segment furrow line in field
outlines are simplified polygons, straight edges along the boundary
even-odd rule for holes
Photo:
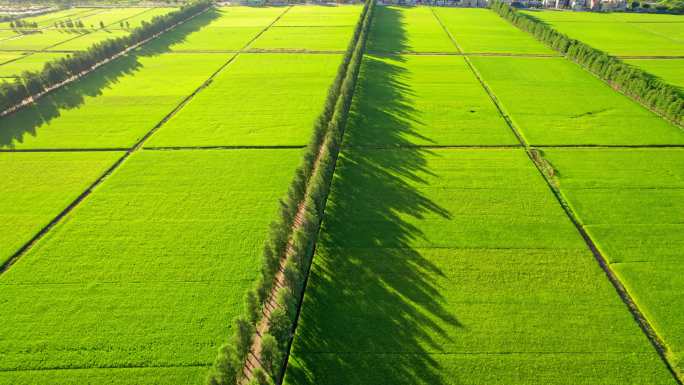
[[[286,287],[285,276],[285,266],[296,253],[293,235],[299,229],[304,227],[307,208],[316,200],[312,196],[313,183],[321,167],[324,157],[329,157],[332,166],[331,177],[325,182],[331,185],[337,162],[341,145],[335,148],[329,144],[336,140],[331,134],[330,127],[316,150],[316,154],[308,178],[305,183],[303,197],[297,205],[296,211],[289,232],[289,236],[285,249],[280,258],[279,268],[274,277],[274,283],[262,308],[262,316],[256,327],[254,338],[242,368],[243,377],[239,384],[247,384],[252,378],[254,370],[262,367],[261,358],[261,341],[263,336],[269,332],[271,313],[278,308],[277,293],[281,287]],[[346,80],[352,79],[352,85],[346,94],[350,99],[354,92],[359,67],[364,54],[366,33],[363,29],[366,25],[372,11],[370,9],[375,3],[371,0],[367,4],[371,4],[367,11],[363,14],[358,24],[362,29],[359,34],[353,40],[353,53],[343,70],[345,73],[339,91],[341,91]],[[302,285],[290,334],[285,351],[284,363],[280,369],[277,381],[278,385],[282,383],[287,368],[295,331],[297,327],[315,251],[317,238],[322,220],[316,224],[315,236],[312,243],[311,260],[306,267]],[[345,96],[345,93],[339,93],[334,104],[336,107]],[[345,124],[340,125],[339,139],[344,138]],[[322,211],[324,212],[327,201],[327,194],[322,203]],[[334,117],[330,116],[330,121],[325,124],[329,125]],[[358,60],[354,61],[357,52],[359,53]],[[351,72],[350,68],[356,68],[355,72]],[[345,111],[341,114],[348,114],[348,110]]]
[[[376,56],[393,56],[397,55],[416,56],[470,56],[503,57],[516,57],[547,58],[552,58],[563,57],[559,54],[541,54],[519,53],[511,53],[505,52],[501,53],[497,52],[465,52],[459,49],[459,52],[437,52],[439,51],[431,52],[427,51],[423,52],[409,51],[399,51],[395,52],[387,51],[367,51],[368,54]]]
[[[456,144],[452,145],[432,145],[410,144],[402,145],[350,145],[346,148],[354,148],[376,150],[410,149],[494,149],[498,148],[505,149],[520,148],[521,144],[508,145],[504,144],[500,145],[496,144],[492,145],[460,145]]]
[[[565,213],[575,227],[594,256],[597,262],[642,331],[648,339],[677,384],[683,385],[675,366],[668,358],[668,349],[649,321],[641,310],[616,274],[611,268],[607,260],[603,255],[589,234],[560,191],[546,171],[540,153],[529,144],[512,121],[493,91],[487,84],[467,56],[465,56],[465,61],[484,89],[513,133],[525,149],[526,154],[541,176]],[[462,52],[460,45],[431,7],[432,13],[457,49]]]
[[[646,149],[669,148],[684,148],[684,145],[673,144],[631,145],[618,145],[604,144],[600,145],[586,144],[535,144],[535,147],[554,148],[564,148],[568,149],[577,148],[586,148],[599,149],[604,148],[609,149],[613,148],[638,149]]]
[[[664,56],[666,55],[648,56],[637,55],[629,56],[631,55],[627,55],[625,56],[615,56],[616,58],[621,59],[666,59],[664,60],[673,59],[684,59],[684,56],[678,55],[672,55]]]
[[[18,104],[4,111],[0,112],[0,117],[3,117],[31,104],[42,97],[49,93],[73,82],[91,73],[100,67],[116,59],[125,55],[143,45],[170,31],[196,17],[209,11],[213,7],[209,7],[177,23],[166,28],[160,32],[149,37],[125,49],[102,61],[97,63],[88,69],[70,77],[63,81],[50,87],[45,90],[30,96]]]
[[[0,149],[0,153],[35,153],[58,152],[107,152],[126,151],[129,149],[124,147],[125,148],[56,148],[52,149],[48,148],[26,149]]]
[[[0,52],[10,52],[31,53],[40,53],[44,52],[51,53],[74,53],[79,51],[71,50],[52,50],[48,51],[27,49],[0,49]]]
[[[102,30],[106,30],[106,28],[119,22],[124,21],[129,19],[143,14],[152,10],[152,8],[143,11],[134,15],[118,20],[107,25],[103,28],[98,28],[93,30],[89,30],[85,33],[63,41],[54,44],[46,47],[41,50],[42,53],[49,49],[74,40],[79,38]]]
[[[303,145],[250,145],[222,146],[218,145],[216,146],[178,146],[166,147],[162,146],[158,147],[145,147],[144,150],[158,151],[173,150],[230,150],[253,149],[299,149],[307,147]],[[0,153],[37,153],[60,152],[109,152],[126,151],[130,149],[126,147],[108,147],[106,148],[47,148],[25,149],[0,149]]]
[[[210,84],[214,78],[226,68],[235,58],[237,54],[230,58],[213,73],[197,88],[192,93],[186,97],[169,113],[158,123],[144,135],[131,147],[127,149],[125,153],[84,191],[53,219],[0,266],[0,275],[7,271],[16,262],[35,244],[41,239],[67,215],[85,199],[91,194],[94,189],[106,180],[128,157],[142,148],[147,140],[161,127],[179,111],[196,95]],[[288,8],[251,40],[247,43],[246,47],[255,40],[286,13],[291,7]],[[193,16],[193,17],[206,12],[206,10]]]
[[[96,10],[88,14],[88,11],[81,12],[87,15],[80,15],[77,20],[79,20],[84,17],[88,17],[96,15],[100,13],[104,13],[106,10]],[[17,36],[12,36],[5,38],[0,39],[0,41],[6,41],[18,39],[23,37],[28,34],[21,34]],[[30,31],[40,31],[51,28],[51,25],[45,25],[45,26],[33,29]],[[73,15],[69,14],[71,15],[66,15],[58,18],[49,20],[50,22],[55,20],[59,20],[69,18]]]
[[[145,147],[144,150],[147,151],[162,151],[185,150],[230,150],[253,149],[302,149],[306,147],[305,145],[262,145],[264,146],[256,145],[246,145],[224,146],[219,146],[175,146],[167,147],[163,146],[155,147]]]
[[[212,364],[188,364],[186,365],[136,365],[114,366],[96,366],[88,367],[84,366],[80,367],[61,367],[43,368],[21,369],[0,369],[0,373],[5,372],[22,372],[45,371],[59,371],[80,370],[103,369],[130,369],[153,368],[175,368],[198,367],[206,367]]]
[[[107,26],[110,26],[122,21],[128,20],[128,19],[139,16],[143,14],[152,10],[154,8],[150,8],[141,12],[125,18],[121,19],[109,24],[103,28],[94,29],[87,32],[66,40],[57,43],[39,50],[27,51],[32,53],[10,60],[1,64],[0,65],[1,66],[14,62],[39,53],[68,53],[79,52],[77,51],[66,51],[50,50],[50,48],[55,47],[61,44],[77,39],[81,37],[98,31],[105,30]],[[102,11],[98,13],[105,12]]]
[[[523,144],[511,145],[502,144],[486,145],[430,145],[411,144],[407,145],[391,145],[387,146],[379,145],[353,145],[348,147],[352,148],[373,149],[399,149],[406,148],[411,149],[415,148],[436,149],[476,149],[480,148],[484,149],[493,148],[519,148],[524,146]],[[538,148],[589,149],[599,149],[603,148],[608,149],[643,149],[674,148],[684,148],[684,145],[670,144],[638,145],[619,145],[603,144],[599,145],[587,144],[571,144],[567,145],[561,144],[534,144]]]
[[[615,91],[639,104],[644,108],[659,116],[674,125],[684,130],[684,125],[676,121],[669,118],[664,114],[656,110],[644,102],[644,100],[636,95],[631,95],[618,86],[605,79],[592,71],[584,65],[563,54],[561,56],[580,67],[580,68],[605,84]],[[525,30],[511,22],[510,20],[503,18],[507,22],[514,27],[526,33],[531,34],[530,32]],[[535,38],[548,47],[556,50],[556,48],[552,47],[547,43],[540,40],[535,37]],[[609,55],[611,57],[616,57],[619,61],[620,57]],[[574,40],[581,41],[576,39]]]

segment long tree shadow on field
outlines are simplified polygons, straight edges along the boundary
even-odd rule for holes
[[[431,174],[426,159],[428,150],[411,146],[407,138],[414,134],[411,123],[417,114],[413,108],[411,87],[402,80],[406,70],[398,64],[400,56],[388,55],[381,59],[365,56],[333,184],[333,190],[327,204],[324,223],[318,243],[286,378],[286,384],[407,384],[442,384],[443,378],[439,365],[428,352],[443,352],[443,341],[451,341],[446,328],[462,327],[446,307],[441,289],[435,282],[444,273],[412,245],[426,238],[419,228],[409,223],[427,216],[449,219],[450,213],[425,196],[417,187],[425,183],[421,176]],[[402,29],[399,11],[380,8],[383,24]],[[395,38],[392,51],[402,51],[403,34],[392,31]],[[383,142],[384,149],[365,145],[369,142]],[[389,24],[386,18],[396,18]]]
[[[118,83],[121,78],[132,74],[144,68],[140,61],[140,57],[147,57],[159,55],[171,51],[171,46],[183,42],[187,36],[203,28],[220,15],[216,10],[210,10],[160,37],[151,41],[143,47],[133,52],[103,66],[79,80],[60,89],[46,95],[33,104],[5,117],[0,118],[0,148],[14,148],[18,143],[22,143],[26,135],[39,136],[38,128],[56,118],[64,111],[81,107],[88,97],[95,97],[101,95],[104,90]]]

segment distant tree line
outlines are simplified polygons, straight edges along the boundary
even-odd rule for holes
[[[533,34],[535,37],[584,67],[608,83],[614,88],[626,94],[679,125],[684,124],[684,97],[679,89],[640,69],[627,64],[618,59],[577,40],[572,39],[557,31],[547,24],[532,16],[517,11],[507,4],[494,0],[491,4],[491,8],[501,16],[520,28]]]
[[[30,22],[19,19],[12,21],[10,21],[10,28],[14,30],[23,29],[33,29],[38,28],[38,23],[36,22]]]
[[[136,28],[127,36],[109,39],[95,44],[86,50],[69,55],[46,63],[41,71],[24,71],[13,83],[0,83],[0,111],[5,111],[18,105],[23,101],[32,96],[47,90],[60,83],[91,68],[96,64],[109,58],[123,51],[129,47],[145,40],[173,25],[210,7],[212,3],[208,0],[200,0],[200,1],[186,5],[176,11],[167,14],[154,17],[150,22],[143,21],[141,26]]]
[[[323,110],[315,122],[312,137],[285,197],[281,199],[278,218],[271,224],[269,237],[263,250],[261,274],[254,287],[244,296],[245,315],[236,317],[229,342],[221,347],[207,381],[208,385],[233,385],[244,378],[243,368],[248,357],[257,326],[263,317],[263,312],[274,286],[276,274],[282,269],[285,283],[277,291],[275,306],[270,315],[268,331],[261,336],[261,357],[262,369],[254,370],[250,384],[261,385],[279,383],[281,378],[305,284],[311,263],[314,246],[324,211],[346,122],[374,8],[375,0],[367,0],[335,79],[329,90]],[[286,253],[289,257],[285,265],[281,268],[281,259]],[[301,208],[305,214],[296,217]]]

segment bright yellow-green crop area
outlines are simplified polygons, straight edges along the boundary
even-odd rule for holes
[[[334,78],[342,56],[338,54],[307,55],[301,54],[241,54],[218,76],[148,141],[148,146],[262,146],[307,145],[314,122],[321,111],[328,88]]]
[[[296,277],[285,267],[285,279],[305,282],[295,325],[281,385],[677,385],[684,372],[684,131],[486,8],[376,5],[361,54],[345,56],[364,6],[357,4],[236,6],[217,4],[147,43],[0,118],[0,385],[208,385],[207,376],[223,343],[235,344],[235,317],[256,312],[244,298],[262,276],[266,240],[292,232],[277,225],[284,207],[307,207],[298,202],[302,162],[317,172],[305,184],[321,211],[321,226],[304,232],[316,241],[308,276]],[[94,7],[66,9],[26,20],[39,23],[34,34],[0,25],[0,86],[25,70],[40,70],[47,61],[84,50],[99,41],[129,34],[132,29],[175,7]],[[682,16],[623,13],[524,11],[593,46],[618,56],[682,88]],[[309,147],[315,128],[339,129],[340,137],[325,136],[323,152]],[[63,28],[66,20],[83,21],[85,28]]]
[[[8,259],[64,209],[115,162],[123,153],[109,152],[93,153],[81,152],[79,153],[0,153],[0,173],[5,181],[0,185],[0,256],[0,265]]]
[[[0,345],[0,384],[19,384],[20,373],[12,372],[64,368],[98,369],[109,376],[108,383],[130,384],[126,371],[105,369],[111,367],[150,367],[150,379],[161,374],[159,383],[187,384],[180,367],[204,368],[212,363],[217,348],[226,338],[232,317],[240,312],[242,295],[256,277],[260,264],[261,248],[280,198],[285,192],[300,157],[300,150],[265,150],[191,151],[146,151],[133,155],[85,201],[0,278],[0,320],[5,330]],[[192,383],[200,383],[204,372],[192,370]],[[162,367],[179,368],[168,379],[162,375],[171,371]],[[31,377],[23,376],[25,383],[33,383]]]

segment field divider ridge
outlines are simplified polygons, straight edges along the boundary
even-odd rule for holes
[[[122,156],[90,185],[74,200],[54,218],[0,266],[0,276],[4,273],[24,255],[29,251],[31,247],[41,239],[65,217],[92,193],[96,187],[103,183],[109,176],[121,166],[128,157],[142,148],[147,140],[160,128],[189,102],[192,98],[209,85],[216,76],[233,61],[237,54],[232,56],[214,72],[198,87],[193,92],[187,96],[170,112],[166,115],[153,127],[146,133],[131,147],[126,149]],[[247,44],[249,44],[274,23],[290,8],[288,7],[285,11]],[[210,7],[191,17],[193,17],[208,11]]]
[[[29,96],[17,104],[1,112],[0,113],[0,118],[15,112],[20,109],[35,102],[42,97],[51,92],[69,84],[91,73],[100,67],[127,54],[132,51],[185,23],[192,19],[209,11],[213,7],[208,7],[170,26],[165,28],[159,32],[134,44],[115,54],[105,59],[94,64],[87,69],[71,76],[60,82],[50,86],[39,92]]]
[[[513,57],[546,58],[551,58],[564,57],[560,54],[546,54],[524,53],[500,52],[465,52],[461,51],[457,52],[433,51],[425,51],[421,52],[415,51],[374,51],[370,50],[366,53],[376,56],[392,56],[396,55],[413,56],[468,56],[501,57]]]
[[[0,66],[32,56],[38,53],[71,53],[76,51],[65,51],[51,50],[52,47],[55,47],[68,42],[98,31],[106,30],[107,27],[119,22],[141,15],[152,10],[154,8],[148,8],[141,12],[131,16],[121,19],[109,24],[103,28],[98,28],[93,30],[89,30],[82,34],[59,42],[48,46],[39,50],[29,51],[31,52],[18,58],[13,59],[3,63]],[[45,27],[40,30],[49,28],[50,27]],[[101,13],[105,11],[101,11]]]
[[[232,150],[255,149],[272,149],[276,150],[281,149],[302,149],[307,147],[304,145],[236,145],[232,146],[219,145],[215,146],[156,146],[152,147],[148,146],[144,147],[144,151],[163,151],[186,150]]]
[[[543,153],[530,145],[516,126],[492,90],[467,56],[464,56],[467,64],[482,86],[511,130],[525,150],[526,154],[541,176],[568,218],[576,229],[622,301],[626,306],[637,324],[651,344],[674,380],[679,385],[683,385],[682,379],[669,358],[668,348],[630,294],[618,276],[612,269],[607,259],[602,253],[593,239],[586,230],[578,216],[571,207],[554,181],[548,171],[549,164],[543,159]],[[456,40],[431,7],[433,14],[458,50],[462,50]]]
[[[683,130],[684,128],[684,94],[675,86],[660,80],[650,73],[623,62],[620,57],[611,55],[579,40],[571,38],[533,16],[519,13],[513,8],[499,0],[491,0],[490,9],[516,28],[531,35],[543,44],[560,53],[566,59],[576,64],[615,91],[632,100],[641,106]]]
[[[97,28],[86,32],[77,36],[64,40],[48,46],[40,50],[39,52],[44,52],[48,51],[52,48],[60,45],[77,39],[87,35],[101,31],[105,31],[108,27],[113,25],[119,22],[127,20],[131,18],[136,17],[152,10],[152,8],[148,8],[141,12],[135,14],[115,21],[103,27]]]
[[[37,153],[60,152],[115,152],[119,151],[123,152],[129,149],[125,147],[112,147],[110,148],[46,148],[24,149],[0,149],[0,153]]]

